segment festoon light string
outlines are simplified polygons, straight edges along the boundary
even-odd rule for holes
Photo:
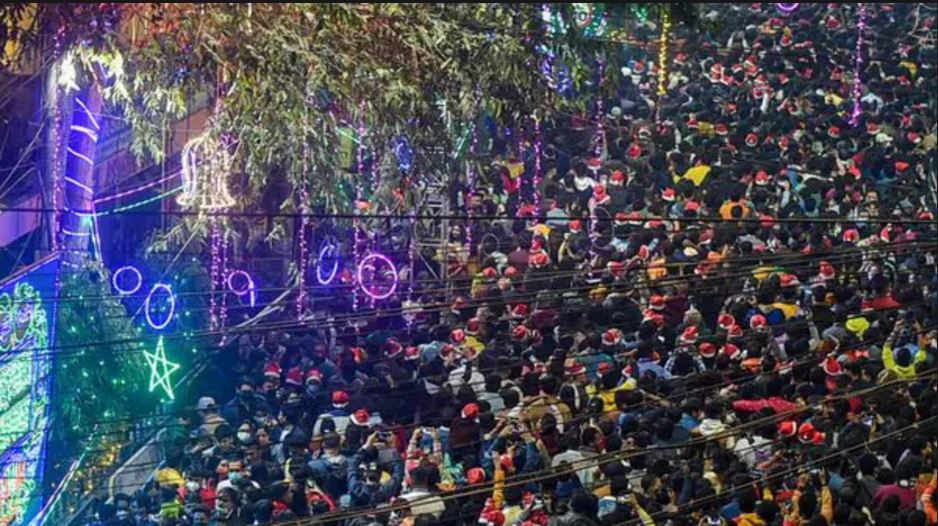
[[[863,44],[864,34],[866,26],[867,8],[867,3],[860,3],[857,27],[857,33],[855,55],[855,64],[852,91],[853,107],[849,121],[851,126],[858,126],[862,112],[862,72],[865,62]]]
[[[666,5],[662,8],[661,23],[661,28],[659,42],[658,67],[658,76],[657,95],[661,97],[667,94],[669,78],[669,69],[668,65],[669,57],[669,45],[671,26],[671,18],[670,9]]]

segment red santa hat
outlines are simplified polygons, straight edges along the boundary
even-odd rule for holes
[[[717,347],[713,343],[709,342],[704,342],[699,345],[698,350],[701,357],[706,359],[713,358],[717,353]]]
[[[731,343],[725,343],[721,349],[722,353],[732,360],[738,359],[741,355],[741,351],[738,346]]]
[[[841,129],[837,126],[831,126],[828,130],[828,136],[833,139],[839,139],[841,136]]]
[[[615,170],[610,176],[610,184],[617,186],[622,186],[625,182],[625,176],[623,172],[619,170]]]
[[[487,280],[492,280],[496,279],[498,274],[496,269],[493,267],[487,267],[483,269],[482,274],[483,278]]]
[[[661,194],[662,200],[669,202],[673,202],[676,197],[676,191],[672,188],[669,187],[662,190]]]
[[[343,408],[347,406],[349,402],[349,396],[347,392],[341,390],[337,391],[334,391],[331,396],[332,405],[336,408]]]
[[[732,326],[736,325],[735,317],[728,313],[724,313],[718,316],[718,324],[719,328],[725,330],[729,330]]]
[[[313,368],[306,372],[305,381],[307,384],[313,382],[320,383],[321,385],[323,379],[323,375],[319,369]]]
[[[766,317],[761,314],[756,314],[750,318],[750,328],[753,330],[760,330],[768,327],[768,323]]]
[[[842,238],[844,242],[849,243],[857,243],[860,239],[860,235],[857,229],[852,228],[844,231]]]
[[[411,361],[415,361],[420,359],[420,351],[418,347],[414,346],[410,346],[405,349],[405,360]]]
[[[828,376],[835,377],[839,376],[843,374],[843,370],[841,364],[836,358],[837,357],[829,356],[825,358],[822,366],[824,371]]]
[[[759,170],[756,174],[754,180],[755,180],[755,184],[760,186],[764,186],[768,184],[770,180],[770,178],[767,172],[763,170]]]
[[[791,437],[795,435],[797,430],[797,422],[791,420],[787,420],[779,423],[778,429],[779,435],[785,438]]]
[[[656,294],[651,296],[649,300],[649,308],[655,311],[662,311],[665,307],[665,297]]]
[[[371,416],[367,409],[362,408],[354,412],[350,417],[350,421],[355,425],[361,427],[366,427],[370,424]]]
[[[727,337],[734,339],[741,338],[743,335],[743,331],[739,324],[733,324],[727,331]]]
[[[517,325],[512,331],[512,335],[515,340],[523,341],[523,340],[527,339],[529,332],[526,326],[522,325]]]
[[[596,184],[593,189],[593,195],[595,199],[600,200],[606,198],[606,191],[605,186],[601,184]]]
[[[745,138],[745,143],[748,147],[752,148],[756,147],[759,143],[759,136],[754,133],[748,133]]]
[[[526,317],[529,313],[530,309],[528,305],[524,303],[520,303],[513,306],[511,313],[514,318],[522,318]]]
[[[540,269],[546,267],[549,263],[549,257],[546,253],[542,252],[538,252],[531,255],[529,263],[530,263],[532,267]]]
[[[720,136],[727,136],[729,131],[727,125],[722,123],[719,123],[714,126],[714,130],[716,134]]]
[[[699,334],[699,329],[695,326],[688,326],[683,332],[679,338],[680,343],[685,344],[693,344],[697,341]]]
[[[504,273],[505,277],[510,278],[517,276],[519,272],[517,268],[513,266],[510,266],[505,269]]]
[[[635,159],[639,158],[642,154],[642,150],[640,146],[636,143],[632,143],[627,150],[627,154],[630,159]]]
[[[811,443],[816,446],[821,446],[825,444],[826,440],[826,434],[819,431],[815,431],[811,437]]]
[[[802,443],[809,443],[813,438],[815,431],[816,431],[813,425],[809,422],[803,422],[798,428],[797,434],[799,439]]]
[[[301,367],[292,367],[288,372],[286,376],[286,384],[297,386],[302,386],[304,382],[304,377]]]
[[[796,286],[800,285],[800,281],[798,279],[794,274],[787,273],[780,276],[780,283],[782,287],[787,287]]]
[[[602,166],[602,160],[599,158],[590,158],[586,163],[589,170],[595,172],[600,170]]]
[[[620,330],[615,328],[612,328],[607,330],[603,333],[602,340],[603,345],[608,346],[614,346],[620,343],[622,338]]]
[[[263,375],[267,378],[275,379],[279,380],[282,373],[282,369],[280,365],[276,362],[270,362],[265,366]]]
[[[480,410],[479,406],[475,403],[468,403],[462,408],[461,413],[461,418],[469,420],[474,420],[479,417]]]
[[[571,377],[579,375],[585,373],[586,369],[584,365],[575,361],[566,366],[565,371],[566,375]]]

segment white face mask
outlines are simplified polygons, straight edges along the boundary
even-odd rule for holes
[[[237,435],[238,440],[243,443],[250,443],[252,439],[252,434],[249,432],[238,432]]]
[[[186,483],[186,487],[189,492],[195,492],[199,490],[200,489],[200,485],[198,482],[194,481],[189,481]]]

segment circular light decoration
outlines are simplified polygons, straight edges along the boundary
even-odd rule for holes
[[[234,270],[227,276],[227,286],[236,296],[240,297],[249,296],[249,305],[253,308],[256,302],[256,290],[254,281],[246,271],[242,270]],[[241,286],[236,285],[239,282],[243,282]]]
[[[317,259],[317,265],[316,277],[320,285],[329,285],[336,277],[339,266],[339,260],[338,251],[335,244],[328,242],[324,242],[320,248]],[[323,272],[325,265],[323,264],[327,254],[334,256],[330,269],[328,273]]]
[[[373,252],[362,259],[359,264],[357,270],[357,276],[360,288],[371,298],[377,300],[383,300],[389,298],[395,291],[398,285],[399,278],[396,267],[390,259],[379,253]],[[364,285],[364,271],[366,267],[372,268],[373,272],[377,273],[377,266],[374,264],[379,262],[383,263],[391,269],[393,277],[393,282],[386,292],[382,293],[378,293]]]
[[[124,296],[132,295],[139,291],[142,286],[142,274],[136,267],[127,265],[119,268],[112,274],[112,285],[119,295]],[[121,286],[121,277],[126,273],[130,273],[135,279],[132,286],[126,288]]]
[[[165,283],[157,283],[150,290],[145,300],[144,307],[145,318],[149,326],[155,330],[161,330],[168,326],[175,314],[176,302],[171,286]],[[169,314],[160,323],[156,323],[151,315],[151,302],[154,295],[158,290],[163,290],[167,294],[169,303]]]
[[[778,10],[784,13],[791,13],[797,9],[800,5],[800,3],[775,3]]]

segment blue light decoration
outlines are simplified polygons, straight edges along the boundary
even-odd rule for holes
[[[403,136],[399,136],[394,139],[393,144],[393,148],[400,172],[409,173],[413,166],[413,151],[407,138]]]
[[[317,270],[316,275],[318,283],[323,286],[331,285],[337,274],[340,262],[337,246],[333,243],[329,241],[324,241],[321,246],[318,254],[316,266]],[[327,264],[329,256],[333,259],[331,265]],[[329,272],[322,272],[327,268]]]
[[[52,375],[52,355],[48,350],[54,339],[54,323],[57,305],[55,300],[59,265],[58,255],[53,255],[10,277],[0,284],[0,526],[17,526],[29,523],[41,509],[47,438],[51,413]]]
[[[167,327],[175,315],[176,301],[171,285],[161,282],[156,284],[152,287],[145,300],[143,309],[147,324],[154,330],[159,331]],[[151,313],[151,306],[154,297],[159,291],[163,291],[167,297],[168,307],[169,312],[162,321],[156,321]],[[166,309],[161,307],[160,311],[161,313]]]

